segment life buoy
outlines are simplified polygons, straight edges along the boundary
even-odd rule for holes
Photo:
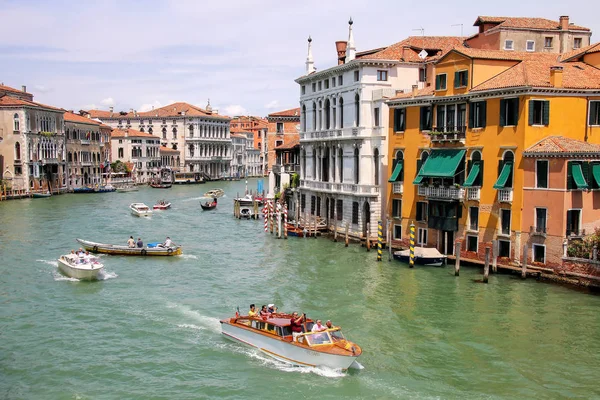
[[[142,249],[141,251],[141,255],[145,256],[147,254],[147,250],[146,249]]]
[[[94,246],[92,250],[94,252],[98,252],[98,246]]]
[[[173,253],[173,249],[172,248],[168,248],[167,250],[167,254],[170,255]]]

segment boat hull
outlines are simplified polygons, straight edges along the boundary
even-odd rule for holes
[[[358,357],[356,356],[345,356],[320,352],[314,350],[294,343],[267,336],[230,324],[228,320],[221,321],[222,334],[226,337],[257,349],[266,355],[279,361],[297,366],[318,367],[325,367],[344,370],[348,369]]]
[[[204,210],[210,210],[215,209],[217,205],[216,204],[212,205],[207,205],[201,204],[201,208]]]
[[[426,266],[430,266],[441,267],[445,262],[445,257],[419,257],[415,256],[414,261],[417,264]],[[407,256],[394,254],[394,259],[405,263],[409,263],[411,257]]]
[[[130,248],[126,246],[115,245],[92,242],[81,239],[76,240],[81,244],[83,248],[90,252],[114,255],[141,256],[173,256],[182,254],[182,246],[173,246],[169,248],[158,247],[154,248]]]
[[[153,209],[156,210],[166,210],[170,208],[171,207],[171,203],[167,203],[169,204],[162,205],[158,205],[158,204],[153,206]]]
[[[83,264],[76,266],[72,266],[65,260],[59,257],[58,262],[58,266],[59,270],[62,274],[67,276],[73,278],[81,280],[98,280],[99,273],[105,268],[101,265],[98,267],[93,267],[92,264]]]

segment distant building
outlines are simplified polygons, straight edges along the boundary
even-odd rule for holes
[[[260,151],[260,164],[261,170],[258,175],[263,175],[266,168],[266,149],[264,145],[266,141],[268,126],[268,121],[264,118],[252,116],[236,116],[231,121],[231,133],[242,133],[251,132],[253,137],[253,144],[254,148]]]
[[[267,165],[266,170],[269,174],[276,161],[276,154],[275,149],[279,146],[290,142],[299,140],[300,122],[300,107],[286,110],[269,114],[267,118],[268,122],[268,128],[266,146],[262,145],[266,153],[266,159]]]
[[[101,123],[95,120],[68,111],[64,113],[67,160],[67,185],[69,189],[102,184],[103,176],[109,165],[109,158],[104,157],[104,147],[105,143],[102,140]]]
[[[260,151],[254,148],[254,134],[250,132],[246,132],[244,133],[236,133],[231,135],[233,146],[233,157],[231,165],[231,177],[244,177],[261,176],[261,170]]]
[[[117,160],[126,163],[132,163],[135,169],[137,182],[149,182],[153,176],[155,169],[161,167],[160,142],[160,138],[151,134],[129,128],[127,129],[114,129],[111,136],[112,158],[113,162]]]

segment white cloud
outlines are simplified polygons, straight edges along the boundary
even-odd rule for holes
[[[272,109],[279,108],[279,102],[278,100],[274,100],[263,106],[267,109]]]
[[[150,111],[154,108],[158,108],[162,107],[162,104],[157,100],[155,100],[155,101],[151,103],[147,103],[143,104],[139,107],[137,111],[139,112],[143,112]]]
[[[34,88],[36,93],[47,93],[53,91],[53,89],[45,86],[43,85],[35,85]]]
[[[113,98],[111,97],[109,97],[104,99],[100,102],[105,106],[114,106],[115,104],[115,102]]]
[[[224,110],[220,111],[219,110],[220,114],[222,114],[230,116],[234,116],[247,115],[249,114],[247,110],[243,106],[239,105],[229,105],[224,108]]]

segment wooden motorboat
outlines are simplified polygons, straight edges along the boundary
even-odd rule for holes
[[[152,188],[167,189],[172,187],[172,183],[150,183],[150,185]]]
[[[446,260],[446,255],[442,254],[435,248],[415,247],[414,252],[415,257],[414,260],[416,264],[424,265],[429,266],[441,266],[445,264]],[[409,263],[410,257],[410,249],[405,250],[397,251],[393,253],[394,258],[405,263]]]
[[[95,188],[94,189],[94,193],[105,193],[112,192],[116,191],[116,188],[113,186],[109,184],[110,185],[101,185]]]
[[[147,217],[152,215],[152,211],[148,206],[143,203],[131,203],[129,207],[133,215],[141,217]]]
[[[96,253],[101,253],[115,255],[147,256],[173,256],[182,254],[182,246],[173,244],[172,246],[168,247],[159,246],[153,247],[131,248],[125,245],[121,245],[105,244],[88,241],[81,239],[75,239],[87,250]]]
[[[218,189],[212,189],[205,193],[204,195],[205,197],[214,198],[218,198],[223,196],[224,195],[224,191],[222,189]]]
[[[73,193],[79,194],[94,193],[94,188],[90,187],[82,187],[78,188],[74,188],[73,190]]]
[[[288,236],[305,237],[304,230],[301,226],[296,227],[294,223],[289,223],[288,222],[287,227]]]
[[[216,208],[217,204],[217,199],[216,197],[211,201],[200,201],[201,208],[204,210],[211,210]]]
[[[304,331],[294,342],[290,324],[292,316],[288,314],[274,314],[266,318],[243,316],[238,316],[221,320],[222,335],[257,349],[266,355],[282,362],[298,366],[325,367],[344,370],[348,369],[361,354],[363,350],[356,344],[346,340],[339,327],[335,327],[318,332],[310,332],[313,321],[308,318],[304,324]]]
[[[127,185],[127,186],[118,187],[117,186],[116,191],[121,193],[128,192],[138,191],[139,189],[135,186],[131,185]]]
[[[166,210],[170,208],[171,207],[171,203],[164,200],[161,200],[157,202],[153,207],[154,210]]]
[[[58,260],[58,267],[61,273],[67,276],[81,280],[97,280],[100,273],[104,267],[95,257],[85,256],[79,256],[75,254],[62,255]]]
[[[49,192],[41,193],[43,192],[34,192],[33,194],[32,192],[32,197],[35,198],[48,198],[52,196],[53,195]]]

